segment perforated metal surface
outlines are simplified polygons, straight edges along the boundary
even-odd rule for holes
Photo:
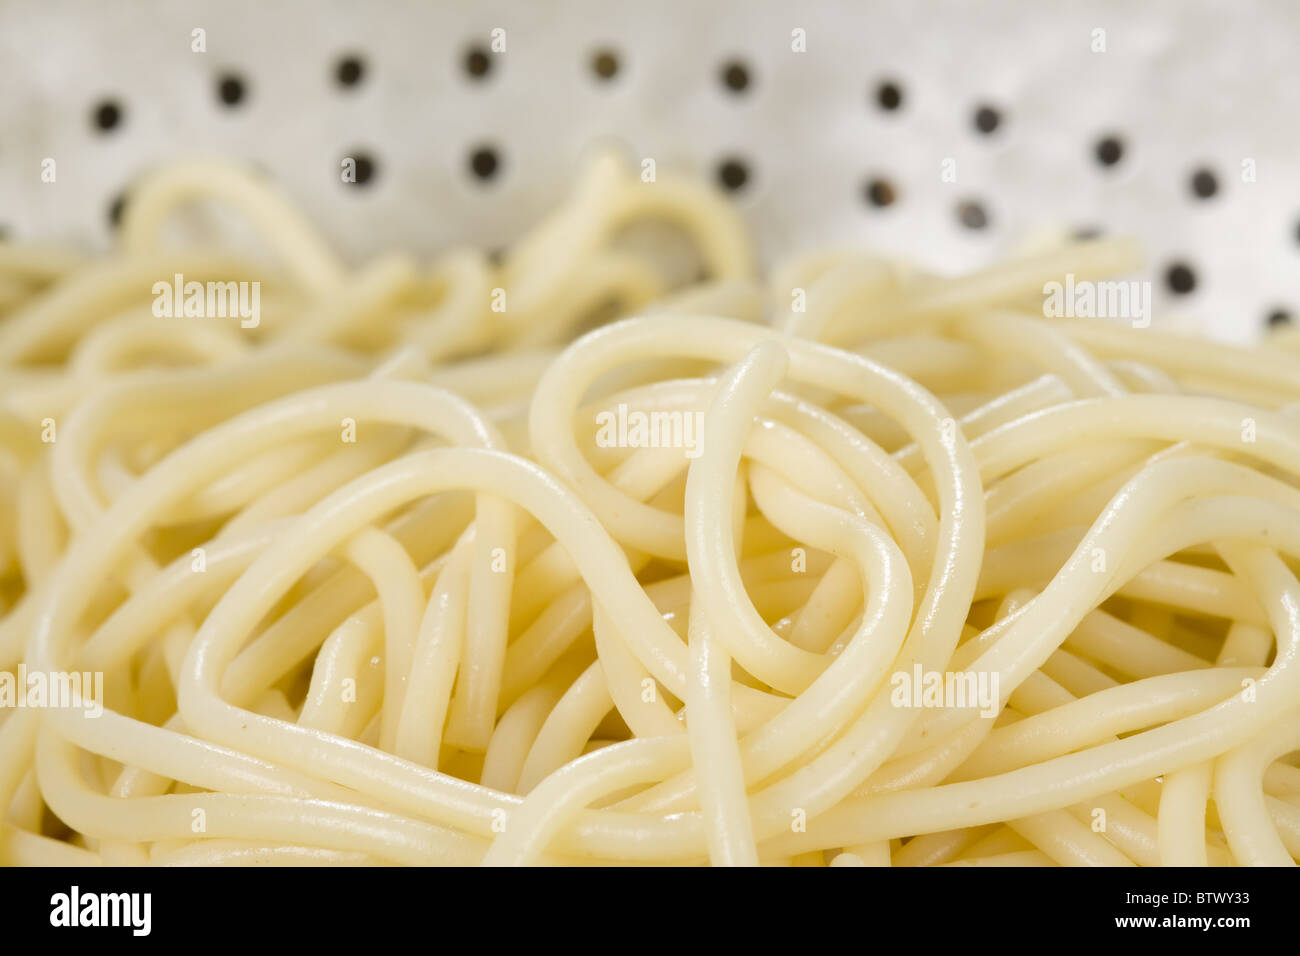
[[[582,152],[601,139],[624,143],[632,155],[714,176],[728,159],[745,167],[746,183],[736,193],[768,259],[810,244],[850,240],[952,272],[990,261],[1050,229],[1096,228],[1137,233],[1150,249],[1157,317],[1229,339],[1252,339],[1274,310],[1300,314],[1300,4],[1289,2],[855,2],[534,0],[530,2],[425,2],[0,0],[0,225],[15,237],[106,243],[112,202],[143,169],[168,157],[216,152],[253,159],[274,175],[353,259],[392,246],[432,252],[459,240],[499,246],[536,220],[567,188]],[[366,154],[373,174],[365,185],[342,184],[339,161]],[[1191,293],[1172,295],[1165,273],[1181,261],[1196,280]],[[486,147],[498,160],[493,176],[479,178],[469,157]],[[358,56],[362,74],[351,86],[339,81],[339,60]],[[1120,143],[1119,161],[1107,166],[1098,157],[1098,143],[1110,135]],[[723,80],[731,61],[744,65],[749,83],[737,91]],[[109,101],[120,109],[116,126],[99,129],[96,108]],[[1198,169],[1214,178],[1215,194],[1201,199],[1192,186]],[[901,98],[895,110],[881,106],[880,83],[895,83]],[[996,111],[997,128],[982,133],[975,119],[982,105]],[[57,182],[40,180],[46,157],[57,161]],[[207,52],[192,51],[192,30],[205,30]],[[495,28],[504,30],[505,52],[490,52]],[[944,182],[945,160],[955,160],[956,182]]]

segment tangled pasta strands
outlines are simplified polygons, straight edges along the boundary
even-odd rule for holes
[[[1140,254],[1126,239],[1066,244],[951,279],[854,250],[817,251],[782,266],[762,285],[740,217],[702,184],[667,175],[647,184],[611,153],[593,159],[569,199],[499,259],[456,248],[428,265],[395,253],[350,269],[271,186],[239,166],[208,160],[157,170],[133,189],[115,252],[95,261],[59,249],[0,245],[0,693],[0,859],[9,864],[310,865],[404,864],[1291,865],[1300,855],[1300,361],[1285,337],[1248,350],[1099,321],[1034,317],[1044,283],[1069,273],[1082,282],[1137,268]],[[167,244],[173,214],[194,202],[232,206],[262,238],[267,258]],[[258,315],[159,312],[158,295],[176,288],[257,285]],[[664,242],[686,247],[698,276],[675,275]],[[674,232],[654,247],[628,237],[665,221]],[[29,702],[32,678],[68,692]]]

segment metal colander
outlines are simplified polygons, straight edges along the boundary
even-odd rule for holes
[[[1057,3],[866,0],[793,4],[764,0],[354,2],[347,0],[0,0],[0,226],[12,237],[106,245],[115,208],[135,177],[164,159],[215,152],[249,159],[274,175],[338,247],[355,260],[391,246],[432,253],[459,241],[501,246],[537,220],[568,188],[580,158],[595,142],[620,142],[631,155],[694,171],[734,191],[768,261],[810,245],[851,241],[943,271],[969,270],[1062,231],[1128,231],[1146,242],[1157,321],[1244,342],[1300,308],[1300,3],[1257,0]],[[359,183],[341,182],[340,162],[358,160]],[[57,164],[54,183],[41,178],[48,158]]]

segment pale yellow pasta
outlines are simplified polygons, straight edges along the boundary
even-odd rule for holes
[[[1300,846],[1300,363],[1289,341],[1237,349],[1111,321],[1047,318],[1024,311],[1049,281],[1091,281],[1137,268],[1141,253],[1129,239],[1071,243],[951,278],[853,249],[811,250],[761,276],[741,215],[704,184],[666,171],[649,183],[616,153],[592,159],[569,198],[499,258],[460,246],[427,263],[399,251],[349,265],[269,182],[237,165],[213,159],[160,168],[134,188],[111,256],[0,245],[0,861],[10,865],[809,865],[814,866],[1293,865]],[[224,203],[254,227],[266,251],[167,245],[171,216],[193,203]],[[684,282],[653,246],[623,242],[629,229],[665,222],[692,248],[703,277]],[[211,311],[213,285],[242,291],[257,288],[260,315]]]

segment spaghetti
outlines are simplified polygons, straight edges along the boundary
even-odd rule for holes
[[[790,262],[761,284],[741,220],[721,199],[688,178],[645,183],[612,155],[599,156],[566,203],[497,261],[461,248],[426,266],[397,253],[349,270],[268,183],[232,164],[196,161],[159,171],[133,191],[114,254],[97,261],[50,249],[0,245],[0,693],[0,859],[9,864],[298,864],[1291,865],[1300,855],[1300,361],[1286,336],[1243,350],[1104,320],[1036,318],[1046,282],[1087,282],[1138,267],[1140,253],[1126,240],[1075,241],[962,278],[942,278],[853,250],[829,250]],[[193,201],[230,205],[254,226],[272,254],[263,260],[168,245],[167,224]],[[629,233],[668,221],[704,278],[685,282]]]

